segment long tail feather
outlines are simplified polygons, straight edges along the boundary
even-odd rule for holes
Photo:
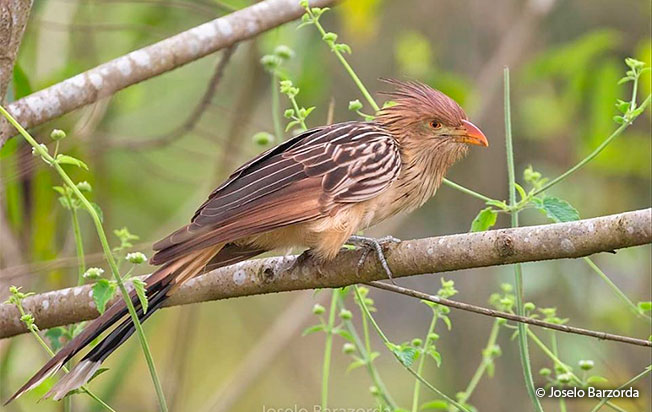
[[[139,318],[143,322],[164,302],[173,290],[179,287],[182,283],[201,272],[203,268],[214,255],[218,253],[223,245],[217,245],[207,249],[196,251],[163,266],[156,271],[145,280],[149,306],[147,313],[143,314],[139,299],[134,291],[130,292],[130,297],[137,310]],[[95,339],[128,315],[128,311],[124,301],[120,300],[111,306],[99,317],[94,320],[77,336],[72,340],[42,367],[36,374],[5,402],[5,405],[37,386],[47,378],[55,373],[67,362]],[[89,380],[102,362],[134,332],[134,327],[131,319],[126,319],[108,335],[65,377],[56,385],[48,395],[54,395],[58,400],[71,390],[79,387]]]

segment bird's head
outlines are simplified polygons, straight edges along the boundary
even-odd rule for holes
[[[443,93],[424,84],[412,81],[404,82],[394,80],[382,79],[395,87],[394,91],[384,93],[393,103],[387,106],[380,111],[376,120],[395,135],[401,142],[426,149],[430,147],[464,152],[469,145],[488,146],[488,142],[484,134],[474,125],[470,122],[462,108],[452,99]]]

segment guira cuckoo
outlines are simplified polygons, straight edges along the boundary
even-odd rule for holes
[[[433,196],[449,166],[466,154],[469,145],[487,146],[488,142],[483,133],[469,121],[461,107],[448,96],[421,83],[389,80],[396,90],[386,93],[394,103],[382,109],[372,122],[352,121],[319,127],[303,132],[254,158],[237,169],[226,181],[213,191],[192,217],[191,222],[153,245],[154,252],[150,264],[161,266],[145,280],[149,309],[145,314],[134,292],[131,297],[142,322],[149,318],[180,285],[207,269],[227,266],[271,250],[306,247],[317,260],[333,259],[347,240],[354,234],[400,212],[414,210]],[[45,395],[58,399],[87,382],[105,359],[135,331],[124,301],[118,301],[92,322],[39,370],[9,401],[39,384],[105,331],[118,325]]]

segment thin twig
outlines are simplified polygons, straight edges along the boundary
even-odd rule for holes
[[[652,341],[613,334],[605,332],[597,331],[560,324],[549,323],[542,320],[500,311],[443,298],[399,286],[377,281],[366,283],[374,287],[428,301],[466,311],[477,313],[482,315],[510,320],[525,324],[529,324],[563,332],[588,336],[604,340],[609,340],[639,346],[648,347],[652,347]]]
[[[184,122],[184,123],[172,131],[161,136],[144,140],[117,141],[110,146],[138,150],[154,148],[158,148],[171,143],[180,137],[192,131],[210,105],[215,95],[218,86],[224,74],[225,69],[229,62],[231,57],[237,46],[237,43],[225,49],[215,68],[214,72],[201,99],[194,109]]]

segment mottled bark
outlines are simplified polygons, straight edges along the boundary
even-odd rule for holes
[[[0,0],[0,102],[4,101],[4,97],[12,78],[13,69],[15,61],[26,25],[29,18],[32,2],[31,0]]]
[[[652,243],[652,208],[636,211],[566,223],[445,236],[406,241],[386,246],[385,255],[395,277],[399,277],[515,263],[567,258],[575,258],[622,248]],[[337,287],[383,279],[386,275],[372,252],[356,275],[356,268],[362,252],[357,251],[344,251],[332,262],[321,264],[309,259],[292,271],[288,270],[295,260],[295,256],[278,257],[254,260],[213,271],[188,282],[166,303],[170,306],[235,297],[286,291],[330,287]],[[87,285],[34,295],[24,300],[25,309],[34,315],[36,324],[43,329],[94,318],[98,315],[91,297],[91,286]],[[2,304],[0,308],[0,339],[26,332],[15,306]]]

